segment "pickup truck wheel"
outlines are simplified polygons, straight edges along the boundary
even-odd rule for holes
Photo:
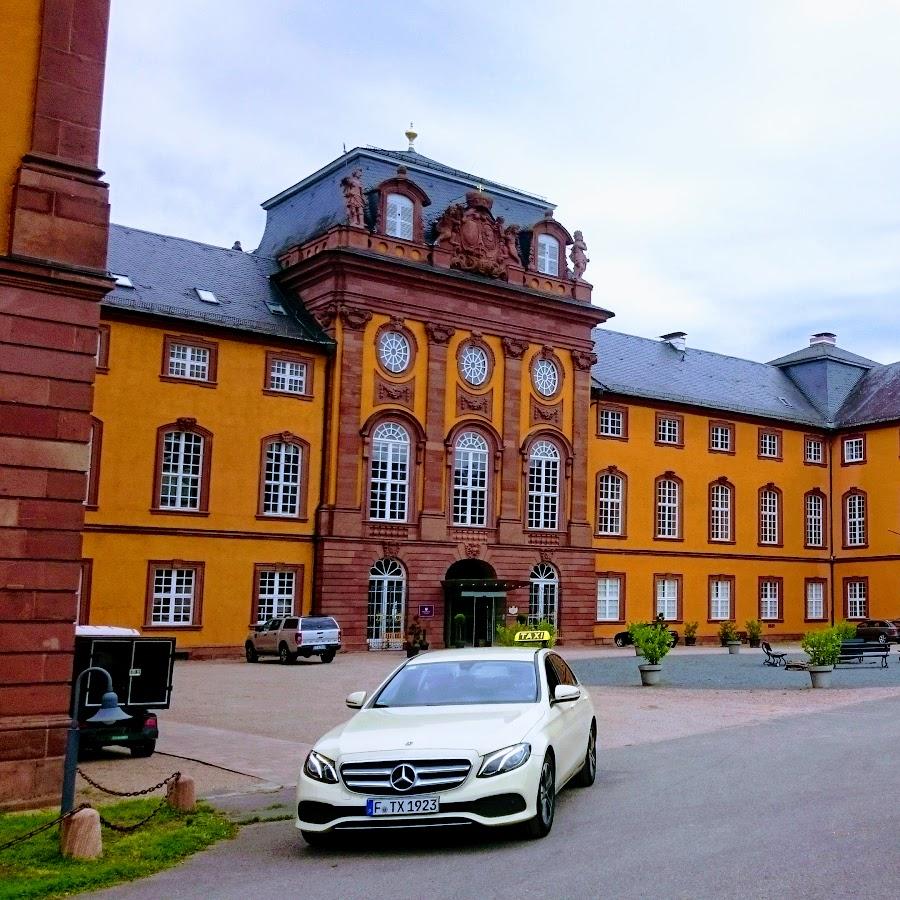
[[[281,664],[288,665],[292,664],[296,660],[296,655],[290,652],[286,643],[282,642],[279,648],[279,660]]]
[[[334,660],[335,656],[335,651],[331,650],[321,653],[321,661],[324,663],[330,663]]]
[[[259,658],[258,654],[253,645],[253,644],[248,641],[245,645],[245,658],[248,663],[254,663],[258,662]]]
[[[132,745],[130,748],[131,755],[135,758],[148,758],[155,752],[156,740],[148,740]]]

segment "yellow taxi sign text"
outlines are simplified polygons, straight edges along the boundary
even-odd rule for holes
[[[525,630],[515,633],[514,640],[515,643],[535,642],[549,642],[551,638],[549,631],[543,630]]]

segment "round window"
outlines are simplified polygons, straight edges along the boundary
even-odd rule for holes
[[[535,388],[542,396],[549,397],[553,395],[557,392],[559,385],[559,373],[556,365],[550,360],[541,358],[536,361],[533,368],[533,380]]]
[[[379,339],[379,357],[382,364],[387,370],[393,373],[399,373],[404,371],[410,363],[411,351],[409,341],[403,334],[392,331],[385,331]]]
[[[467,343],[461,354],[459,364],[462,376],[470,385],[479,386],[485,382],[488,372],[488,356],[482,347]]]

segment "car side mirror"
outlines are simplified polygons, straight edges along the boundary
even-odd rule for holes
[[[350,694],[346,697],[346,706],[352,709],[359,709],[363,706],[367,696],[367,692],[363,691],[358,691]]]
[[[554,702],[570,702],[579,699],[581,695],[581,690],[578,686],[572,685],[556,685],[554,692]]]

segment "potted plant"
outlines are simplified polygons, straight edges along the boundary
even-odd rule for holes
[[[418,616],[414,616],[407,629],[407,640],[402,644],[403,648],[406,652],[408,658],[417,655],[420,650],[427,650],[429,645],[426,639],[426,631],[419,621]]]
[[[698,622],[694,621],[686,621],[684,624],[684,638],[686,646],[694,646],[696,643],[696,633],[698,629]]]
[[[718,634],[722,647],[728,647],[730,653],[738,653],[740,648],[740,640],[735,627],[735,622],[731,620],[726,620],[721,623],[718,629]]]
[[[453,639],[454,647],[461,648],[465,647],[464,637],[466,621],[466,616],[462,613],[458,613],[452,618],[453,626]]]
[[[801,647],[809,657],[808,669],[813,689],[830,686],[831,674],[840,657],[841,641],[840,629],[830,628],[824,630],[808,632],[801,641]]]
[[[627,631],[631,642],[634,647],[636,656],[640,656],[642,655],[636,639],[637,634],[640,629],[646,627],[650,627],[648,623],[644,622],[634,622],[628,624]]]
[[[754,647],[758,648],[760,646],[762,627],[762,622],[758,619],[751,619],[746,621],[745,626],[750,647]]]
[[[670,636],[667,629],[645,624],[640,624],[628,629],[635,642],[636,652],[645,658],[646,663],[638,665],[643,686],[651,686],[659,683],[661,670],[661,661],[670,649]]]

